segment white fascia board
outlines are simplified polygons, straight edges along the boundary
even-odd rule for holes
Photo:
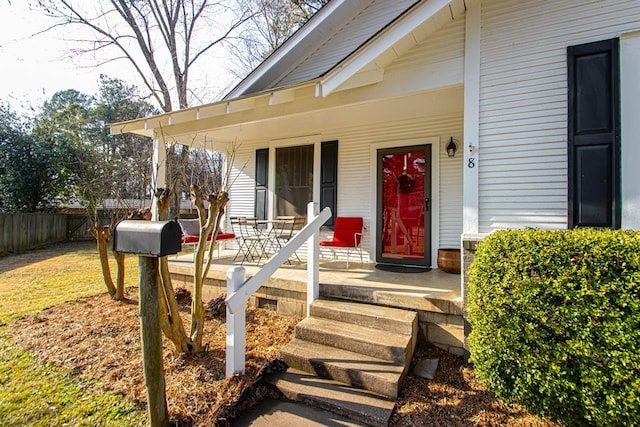
[[[201,120],[214,117],[220,116],[226,114],[227,108],[227,103],[223,102],[217,103],[204,105],[198,108],[198,113],[195,120]]]
[[[269,104],[270,106],[282,104],[294,101],[296,93],[296,88],[290,88],[292,89],[287,89],[275,91],[271,92],[269,99]]]
[[[305,24],[297,31],[263,62],[256,68],[225,97],[231,99],[242,93],[271,70],[272,66],[276,64],[298,45],[298,44],[313,32],[323,25],[327,19],[331,19],[333,12],[348,0],[331,0],[318,11],[316,15]]]
[[[198,111],[194,108],[191,109],[179,110],[168,114],[168,125],[172,125],[194,120],[197,117]]]
[[[122,134],[131,133],[135,134],[149,137],[153,137],[153,130],[147,128],[145,119],[140,120],[136,120],[135,122],[124,122],[116,123],[108,125],[109,129],[110,136],[120,135]]]
[[[349,79],[333,91],[335,92],[369,85],[378,83],[384,80],[384,69],[376,68],[376,69],[358,73],[350,79]]]
[[[121,122],[117,122],[108,124],[109,130],[111,136],[123,134],[128,133],[143,134],[142,132],[147,131],[147,126],[146,122],[147,118],[142,118],[140,119],[130,120]]]
[[[265,105],[272,106],[293,102],[300,98],[308,97],[317,85],[316,80],[295,85],[244,97],[220,101],[213,103],[139,119],[109,124],[110,135],[117,135],[125,133],[132,133],[152,137],[155,131],[161,128],[192,123],[194,127],[198,121],[226,115],[250,111]]]
[[[343,85],[345,81],[353,76],[370,63],[389,49],[421,24],[432,17],[443,8],[449,5],[451,0],[429,0],[418,5],[397,23],[393,25],[354,54],[327,74],[321,81],[322,88],[321,94],[324,98]]]
[[[255,108],[256,104],[256,97],[249,97],[247,98],[239,98],[234,100],[230,100],[226,103],[227,107],[226,110],[227,114],[236,113],[250,110]]]
[[[123,122],[117,122],[108,125],[110,130],[110,135],[116,135],[126,133],[132,133],[147,136],[152,136],[155,128],[173,125],[189,121],[196,120],[198,113],[198,108],[194,108],[175,111]]]

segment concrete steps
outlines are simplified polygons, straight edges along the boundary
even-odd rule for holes
[[[399,391],[402,380],[413,355],[417,337],[417,313],[409,311],[372,305],[341,301],[317,300],[311,305],[310,316],[297,325],[295,338],[281,350],[281,357],[290,367],[288,373],[278,379],[276,386],[289,398],[306,402],[348,417],[352,413],[376,413],[375,420],[365,421],[355,417],[351,419],[373,425],[386,425]],[[360,401],[366,401],[363,407],[358,407]],[[386,415],[386,421],[378,423]],[[305,390],[299,391],[303,384]]]
[[[415,312],[396,309],[388,307],[353,302],[330,300],[316,300],[311,306],[310,312],[312,317],[329,319],[361,326],[374,328],[405,335],[413,335],[415,326],[415,321],[416,317]]]
[[[364,425],[387,427],[389,419],[395,405],[395,402],[368,391],[350,388],[336,381],[323,378],[301,371],[295,370],[290,368],[287,372],[281,373],[274,377],[269,378],[270,382],[280,390],[288,399],[302,402],[311,406],[329,411],[355,421]]]
[[[381,330],[328,319],[309,317],[299,323],[296,329],[296,338],[304,341],[308,341],[334,347],[377,358],[381,360],[402,364],[406,362],[406,357],[411,353],[410,348],[413,342],[411,335],[403,335],[386,331],[382,335]]]
[[[298,339],[294,339],[286,348],[282,350],[281,357],[290,367],[317,375],[324,378],[330,378],[351,386],[368,390],[395,399],[399,390],[399,383],[404,371],[404,365],[391,362],[329,346]]]

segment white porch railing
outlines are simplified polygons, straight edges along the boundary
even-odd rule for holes
[[[246,271],[242,265],[227,269],[226,327],[226,376],[228,377],[238,372],[245,373],[245,361],[246,343],[245,332],[246,302],[294,253],[304,242],[308,240],[307,273],[307,316],[310,304],[319,297],[319,229],[331,216],[330,208],[326,208],[318,215],[318,204],[313,202],[308,204],[307,210],[308,222],[284,247],[270,258],[252,277],[245,281]]]

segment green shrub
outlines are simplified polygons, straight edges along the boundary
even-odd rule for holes
[[[491,235],[478,245],[475,260],[471,267],[467,301],[468,318],[472,328],[468,343],[476,373],[486,386],[504,400],[525,406],[532,412],[571,424],[622,425],[638,424],[640,417],[640,232],[582,229],[564,231],[551,231],[528,229],[500,231]]]

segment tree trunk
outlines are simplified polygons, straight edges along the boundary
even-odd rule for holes
[[[107,244],[111,239],[110,226],[103,226],[98,223],[94,223],[94,225],[90,230],[91,234],[96,238],[98,252],[99,254],[103,278],[109,294],[112,299],[117,300],[117,289],[113,282],[110,270],[108,257]]]
[[[160,322],[162,330],[165,335],[174,345],[176,351],[186,353],[192,353],[196,352],[193,344],[186,332],[179,310],[168,267],[168,260],[165,256],[159,259],[159,268],[161,280],[160,283],[161,289],[159,301],[160,309]],[[169,212],[169,205],[171,198],[171,190],[167,189],[158,189],[156,196],[158,200],[158,216],[159,220],[167,220]]]
[[[113,250],[112,253],[116,261],[117,265],[117,270],[116,293],[114,299],[119,301],[124,299],[125,277],[125,254]]]
[[[166,257],[162,257],[160,261],[161,290],[160,295],[160,319],[162,330],[167,338],[173,343],[177,352],[188,353],[195,353],[194,346],[189,337],[187,336],[179,310],[179,308],[171,281],[168,269],[168,261]]]
[[[202,346],[202,342],[204,326],[204,311],[202,294],[203,290],[202,281],[203,283],[202,272],[203,270],[202,255],[196,254],[195,256],[194,273],[194,286],[192,298],[190,338],[194,346],[194,351],[199,351]]]
[[[194,351],[198,351],[202,346],[204,323],[203,290],[203,285],[210,266],[214,250],[214,246],[219,229],[221,220],[225,207],[228,202],[228,193],[221,191],[213,195],[209,195],[208,200],[209,206],[207,211],[204,207],[204,197],[196,186],[191,188],[190,197],[197,209],[201,226],[199,239],[194,256],[194,288],[192,298],[192,309],[190,337],[194,347]],[[204,263],[204,253],[208,246],[208,257],[206,265]],[[211,240],[207,240],[208,235],[211,234]]]
[[[180,215],[181,199],[183,188],[183,182],[185,166],[187,164],[189,155],[189,146],[182,146],[179,158],[176,154],[174,149],[172,152],[173,161],[177,167],[173,168],[168,164],[167,171],[174,171],[174,175],[171,180],[172,184],[171,192],[173,196],[171,199],[171,205],[170,205],[167,219],[174,218],[178,218]]]

